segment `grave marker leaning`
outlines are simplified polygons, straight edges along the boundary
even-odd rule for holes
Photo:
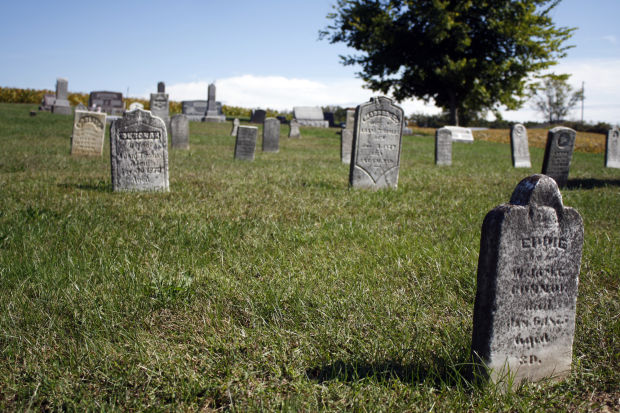
[[[576,136],[576,132],[570,128],[564,127],[557,127],[548,131],[548,135],[547,140],[542,169],[542,173],[551,177],[555,180],[560,188],[567,186],[569,172]]]
[[[605,155],[605,167],[612,168],[620,168],[620,129],[616,126],[609,130],[607,134],[606,140]]]
[[[516,124],[512,126],[510,133],[511,151],[513,167],[518,168],[530,168],[531,166],[528,142],[528,138],[527,131],[524,125],[520,124]]]
[[[75,110],[73,130],[71,141],[71,155],[83,155],[102,156],[105,133],[106,119],[106,113],[101,113]]]
[[[239,126],[236,138],[234,155],[235,159],[246,160],[254,160],[256,143],[258,132],[258,127],[254,126]]]
[[[270,117],[265,120],[263,128],[263,135],[262,148],[263,152],[278,152],[279,150],[280,126],[280,122],[275,118]]]

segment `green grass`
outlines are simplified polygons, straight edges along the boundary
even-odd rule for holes
[[[476,411],[584,410],[606,404],[614,410],[620,397],[620,301],[618,295],[620,267],[620,170],[603,169],[603,155],[574,153],[569,188],[562,190],[565,205],[576,208],[584,217],[585,231],[572,375],[566,382],[527,384],[504,394],[492,385],[469,385],[465,375],[470,352],[476,269],[482,221],[488,210],[507,201],[519,180],[541,170],[543,150],[531,148],[533,169],[512,169],[509,145],[478,141],[473,144],[454,144],[452,167],[435,167],[432,136],[404,138],[398,190],[373,192],[348,190],[348,166],[340,164],[337,129],[302,128],[302,140],[289,140],[284,125],[278,154],[257,153],[255,162],[234,161],[230,124],[190,124],[190,151],[170,150],[170,193],[112,193],[108,141],[102,158],[78,158],[69,156],[72,117],[43,113],[28,117],[35,105],[0,104],[0,410],[245,410]]]

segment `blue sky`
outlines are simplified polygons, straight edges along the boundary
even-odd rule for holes
[[[53,89],[57,77],[68,78],[70,91],[110,90],[145,97],[154,92],[158,81],[164,81],[172,100],[205,99],[207,83],[216,81],[217,99],[226,104],[248,107],[287,109],[301,105],[329,105],[354,106],[367,100],[374,93],[362,88],[362,82],[355,77],[356,68],[342,66],[338,56],[352,52],[341,45],[318,40],[318,31],[328,24],[326,16],[335,0],[130,1],[87,2],[83,1],[22,1],[0,0],[0,15],[4,18],[0,28],[0,86]],[[579,27],[569,43],[576,45],[553,71],[572,74],[571,83],[578,88],[585,81],[585,120],[620,123],[620,0],[564,0],[552,14],[559,26]],[[513,120],[542,120],[527,103],[522,110],[504,113],[505,118]],[[420,112],[436,113],[438,108],[420,101],[411,100],[401,103],[407,113]],[[569,117],[579,119],[581,110],[575,110]]]

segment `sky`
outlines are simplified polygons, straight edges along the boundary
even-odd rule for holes
[[[339,55],[355,54],[355,50],[319,39],[318,32],[330,23],[326,17],[337,0],[257,0],[149,1],[136,0],[95,2],[83,1],[24,1],[0,0],[0,86],[53,90],[58,77],[68,78],[70,91],[87,93],[96,90],[118,91],[126,96],[147,98],[157,90],[157,82],[164,81],[171,101],[206,99],[208,83],[216,82],[217,100],[233,106],[290,110],[295,106],[333,106],[354,107],[378,94],[362,87],[363,83],[356,75],[360,67],[342,66]],[[563,0],[552,13],[556,25],[578,28],[568,43],[574,46],[552,71],[572,74],[569,82],[576,90],[585,84],[584,121],[620,124],[620,0]],[[545,120],[527,103],[519,111],[501,111],[504,118],[512,121]],[[431,103],[410,99],[400,103],[406,114],[441,112]],[[581,120],[581,106],[569,113],[569,119]]]

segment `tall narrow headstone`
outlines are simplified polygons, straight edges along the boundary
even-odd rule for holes
[[[369,102],[359,105],[356,112],[356,122],[352,152],[352,162],[350,166],[349,183],[352,188],[369,188],[373,189],[397,187],[399,173],[400,157],[404,112],[401,108],[393,104],[391,99],[384,97],[373,97]]]
[[[187,116],[182,114],[177,114],[172,117],[170,123],[171,139],[172,147],[182,149],[189,149],[189,120]]]
[[[345,128],[342,129],[341,134],[341,162],[346,164],[350,164],[351,160],[351,155],[354,129],[355,125],[355,114],[356,110],[351,108],[346,110],[346,119]]]
[[[553,178],[561,188],[567,185],[569,172],[576,136],[576,132],[570,128],[562,127],[557,127],[549,130],[547,140],[542,169],[542,173]]]
[[[488,213],[483,222],[478,267],[472,346],[472,353],[483,372],[496,382],[502,381],[506,375],[511,375],[515,385],[525,379],[535,381],[547,378],[561,379],[570,373],[575,322],[576,301],[583,242],[583,222],[579,212],[569,207],[564,207],[556,182],[546,175],[533,175],[520,182],[513,193],[509,204],[500,205]]]
[[[202,120],[204,122],[225,122],[225,116],[220,114],[218,110],[216,99],[215,94],[216,96],[216,88],[215,84],[210,84],[208,87],[208,91],[207,110]]]
[[[56,95],[52,109],[52,113],[59,114],[68,115],[72,114],[71,106],[68,100],[68,81],[62,78],[58,78],[56,85]]]
[[[165,84],[162,80],[161,82],[158,82],[157,87],[157,93],[165,93]]]
[[[232,123],[231,137],[232,136],[237,136],[237,132],[240,125],[240,122],[238,118],[235,118]]]
[[[71,155],[84,155],[101,156],[103,152],[103,147],[105,134],[106,118],[106,113],[101,113],[75,110],[73,130],[71,141]]]
[[[170,121],[169,108],[169,95],[164,92],[165,86],[163,82],[159,82],[157,88],[158,86],[158,93],[150,93],[150,110],[153,115],[158,117],[162,119],[168,125]]]
[[[512,126],[510,133],[511,151],[513,167],[518,168],[530,168],[531,166],[527,132],[525,126],[521,124],[516,124]]]
[[[168,168],[168,154],[166,126],[162,119],[154,116],[148,111],[137,109],[126,113],[123,117],[113,122],[110,129],[110,145],[112,182],[114,191],[168,191],[169,187]]]
[[[435,139],[435,164],[438,165],[448,165],[448,166],[452,164],[452,132],[447,127],[443,127],[436,130]]]
[[[255,154],[255,150],[258,132],[258,127],[254,126],[239,126],[236,137],[234,157],[241,160],[254,160]]]
[[[265,120],[263,128],[262,152],[279,152],[280,126],[280,122],[275,118],[270,117]]]
[[[612,168],[620,168],[620,129],[616,126],[609,130],[607,134],[605,152],[605,167]]]
[[[299,138],[301,137],[300,132],[300,126],[296,119],[292,119],[289,126],[290,126],[288,138]]]

